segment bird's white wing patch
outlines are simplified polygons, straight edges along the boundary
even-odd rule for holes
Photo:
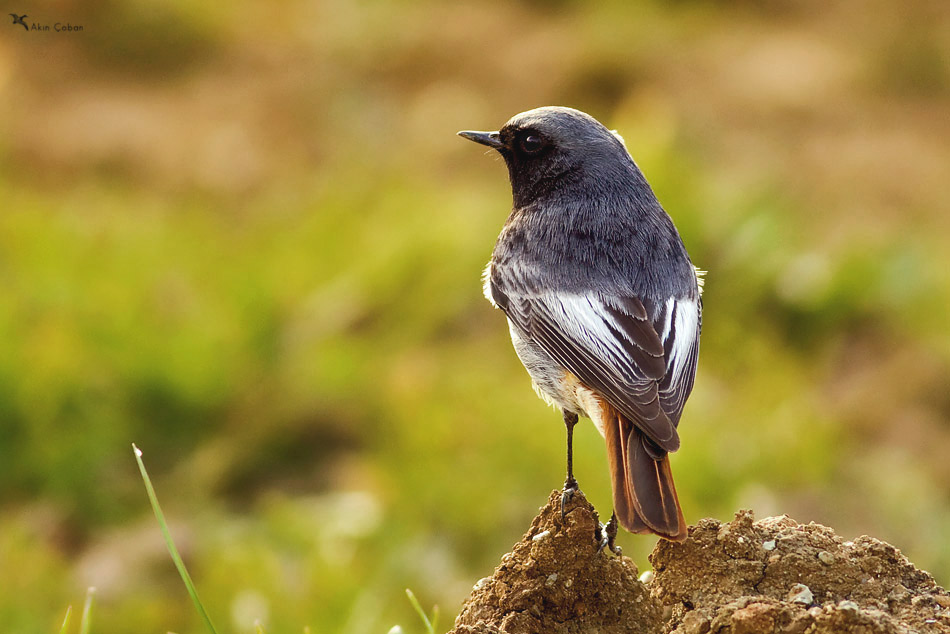
[[[623,331],[617,321],[606,309],[601,299],[591,294],[580,295],[574,294],[558,294],[549,296],[545,300],[549,307],[557,313],[559,325],[565,329],[565,334],[572,339],[583,344],[598,359],[622,367],[632,372],[630,364],[615,333]]]
[[[670,298],[665,305],[663,326],[661,340],[667,353],[667,370],[658,390],[666,412],[677,421],[691,389],[697,363],[700,321],[699,304],[696,299]]]
[[[694,343],[698,337],[699,318],[697,301],[693,300],[670,300],[675,306],[675,319],[670,319],[675,322],[675,336],[668,364],[669,371],[674,375],[681,374],[687,363]]]
[[[658,393],[659,382],[666,372],[664,349],[642,302],[635,297],[609,297],[598,294],[546,293],[525,298],[520,311],[509,310],[509,317],[521,322],[529,336],[563,367],[577,377],[584,386],[597,393],[629,418],[663,449],[674,452],[678,445],[678,438],[673,424],[664,411]]]

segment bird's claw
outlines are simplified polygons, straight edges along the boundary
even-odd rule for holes
[[[618,530],[617,514],[613,513],[610,520],[605,524],[600,524],[598,528],[598,532],[596,536],[599,541],[598,553],[607,548],[613,553],[619,557],[622,553],[621,548],[614,543]]]
[[[566,506],[573,497],[574,493],[578,490],[578,484],[576,480],[572,478],[568,478],[565,482],[561,498],[561,516],[562,522],[565,518],[566,512]]]

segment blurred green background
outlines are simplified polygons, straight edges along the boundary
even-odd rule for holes
[[[950,581],[950,6],[944,0],[805,2],[430,2],[317,1],[200,3],[170,0],[4,2],[4,12],[28,13],[27,23],[83,25],[80,33],[29,32],[7,22],[0,30],[0,619],[5,631],[56,632],[67,605],[79,606],[88,585],[98,587],[93,632],[203,631],[167,555],[134,464],[130,442],[140,445],[200,593],[222,631],[252,632],[258,618],[270,632],[385,632],[394,624],[422,631],[402,591],[410,586],[425,606],[440,605],[445,630],[475,581],[490,572],[564,476],[564,432],[559,415],[539,402],[510,346],[503,317],[482,298],[479,277],[511,202],[501,160],[453,135],[459,129],[495,129],[517,112],[548,103],[580,107],[621,132],[707,278],[701,360],[673,467],[687,519],[728,518],[740,507],[828,524],[848,539],[866,533],[891,542],[945,585]],[[576,471],[583,489],[605,515],[611,508],[603,442],[589,423],[576,433]],[[643,568],[655,539],[623,534],[618,542]]]

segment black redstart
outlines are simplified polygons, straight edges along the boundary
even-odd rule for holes
[[[460,136],[498,150],[508,166],[514,206],[501,232],[484,275],[485,296],[506,314],[514,347],[541,398],[561,409],[567,429],[567,474],[561,508],[578,486],[572,472],[572,432],[580,414],[590,417],[606,441],[616,519],[632,533],[653,533],[671,540],[684,540],[688,532],[673,482],[668,455],[680,446],[677,426],[696,373],[701,323],[701,279],[691,262],[678,233],[619,136],[582,111],[562,107],[543,107],[516,115],[497,132],[461,131]]]

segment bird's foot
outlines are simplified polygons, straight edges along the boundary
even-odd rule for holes
[[[569,477],[565,482],[561,498],[561,519],[564,520],[566,513],[566,506],[570,501],[579,489],[577,481],[573,477]]]
[[[618,556],[622,555],[622,551],[620,547],[616,546],[614,542],[618,531],[618,524],[616,514],[612,513],[611,519],[605,524],[600,524],[595,536],[599,541],[598,553],[607,548],[613,553]]]

